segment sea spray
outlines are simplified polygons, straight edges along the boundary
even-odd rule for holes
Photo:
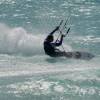
[[[0,31],[1,29],[0,34],[0,53],[3,54],[1,53],[12,54],[17,54],[28,55],[32,55],[39,54],[43,53],[43,39],[42,37],[44,36],[34,35],[32,34],[27,32],[24,28],[20,27],[12,28],[6,25],[7,24],[2,24],[1,22],[0,27]]]

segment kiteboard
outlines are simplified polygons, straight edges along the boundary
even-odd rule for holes
[[[73,51],[71,52],[67,52],[65,53],[65,57],[69,58],[80,59],[89,60],[93,58],[95,56],[93,54],[86,52],[77,51]]]

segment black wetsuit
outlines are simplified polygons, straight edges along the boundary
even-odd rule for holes
[[[47,41],[47,39],[45,39],[44,44],[44,50],[47,55],[54,57],[61,56],[61,51],[55,47],[62,45],[63,37],[62,35],[61,38],[59,42],[55,42],[55,43]]]

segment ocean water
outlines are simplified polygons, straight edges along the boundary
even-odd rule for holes
[[[98,0],[0,0],[0,100],[100,100],[100,1]],[[71,16],[67,24],[67,28],[71,28],[70,32],[64,39],[63,45],[66,51],[78,51],[87,52],[95,56],[91,59],[76,59],[70,58],[70,59],[62,57],[63,58],[52,58],[46,55],[45,54],[43,48],[43,42],[46,36],[59,24],[62,19],[65,21],[69,17],[67,16]],[[59,31],[55,36],[56,38],[59,34]]]

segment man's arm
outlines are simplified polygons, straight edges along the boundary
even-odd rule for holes
[[[60,41],[59,42],[55,42],[55,46],[59,46],[63,44],[62,43],[64,35],[61,35]]]
[[[59,31],[59,26],[58,26],[50,33],[49,34],[49,35],[53,35],[58,29]]]

